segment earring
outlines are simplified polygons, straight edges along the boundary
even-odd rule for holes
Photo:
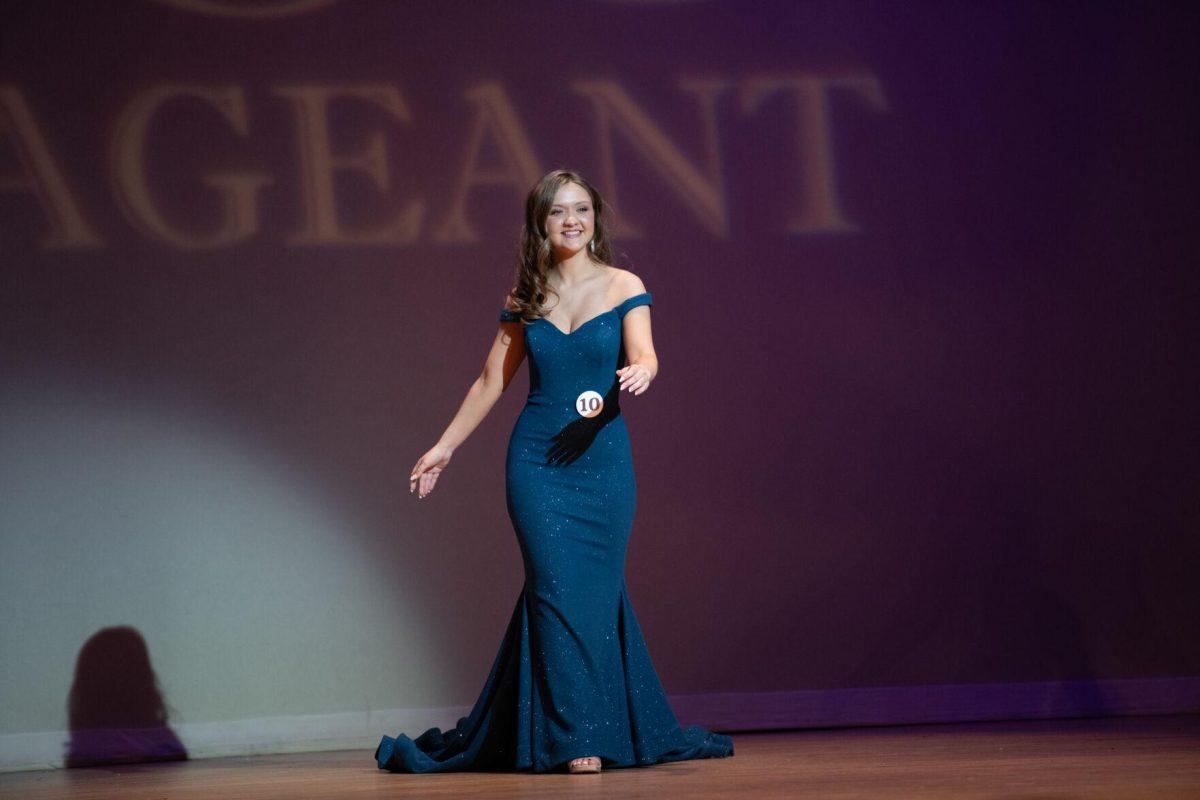
[[[589,243],[589,248],[594,254],[595,250],[595,239],[593,238]]]

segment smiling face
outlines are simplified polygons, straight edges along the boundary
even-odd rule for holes
[[[594,235],[594,208],[588,191],[577,183],[565,183],[556,193],[546,219],[546,232],[559,260],[565,259],[587,247]]]

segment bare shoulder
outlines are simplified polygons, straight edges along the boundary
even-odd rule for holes
[[[615,273],[613,280],[613,294],[616,300],[620,301],[647,292],[644,284],[640,277],[631,271],[614,267]]]
[[[518,311],[519,309],[515,301],[514,301],[511,289],[505,296],[504,305],[504,309],[512,311]]]

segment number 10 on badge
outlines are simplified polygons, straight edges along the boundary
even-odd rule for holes
[[[602,411],[604,403],[603,398],[599,393],[593,390],[589,390],[580,394],[575,401],[575,409],[582,417],[589,418],[595,417]]]

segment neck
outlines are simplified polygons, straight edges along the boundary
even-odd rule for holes
[[[582,249],[569,257],[555,263],[554,270],[559,274],[559,287],[566,288],[593,277],[600,267],[590,259],[586,250]]]

